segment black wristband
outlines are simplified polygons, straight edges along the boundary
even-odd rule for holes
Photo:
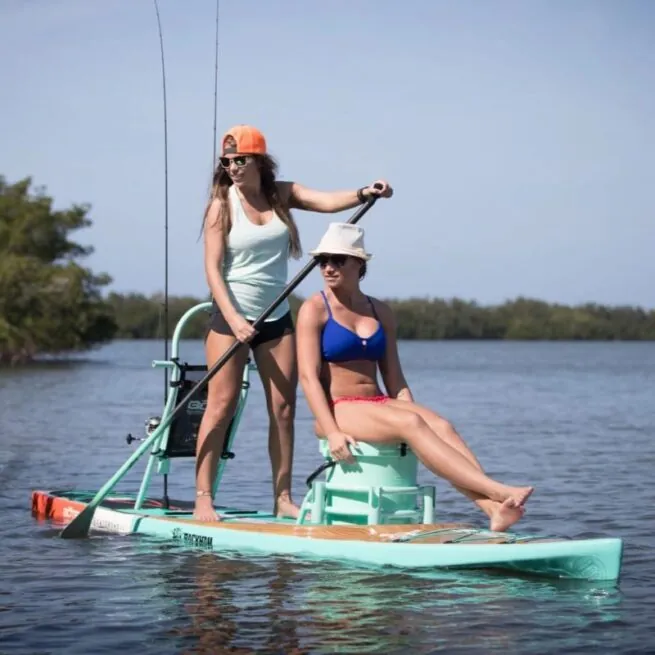
[[[366,202],[366,198],[363,194],[364,189],[369,188],[367,187],[362,187],[357,190],[357,196],[360,202],[363,204]]]

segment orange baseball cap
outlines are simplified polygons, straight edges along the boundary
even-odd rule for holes
[[[248,154],[266,154],[267,150],[267,145],[264,135],[257,129],[251,126],[242,124],[233,127],[224,134],[222,140],[222,148],[223,154],[233,153]],[[236,143],[236,147],[226,148],[225,141],[228,136],[233,138]]]

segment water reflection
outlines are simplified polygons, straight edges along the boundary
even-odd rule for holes
[[[155,556],[152,545],[142,544],[138,550],[149,550],[148,558],[156,557],[160,565],[150,568],[158,597],[166,601],[166,637],[178,640],[181,653],[277,653],[356,652],[360,653],[393,652],[431,653],[440,646],[467,648],[483,642],[488,651],[523,649],[535,641],[532,634],[528,642],[522,622],[515,619],[528,601],[534,609],[533,630],[548,632],[552,627],[552,611],[557,611],[560,623],[576,635],[584,634],[593,624],[596,635],[600,623],[614,623],[621,618],[621,598],[614,585],[538,579],[490,573],[444,572],[418,575],[349,568],[330,563],[271,558],[225,557],[207,553],[183,553],[163,545]]]
[[[176,565],[161,572],[158,588],[163,597],[173,602],[174,609],[170,610],[171,627],[166,631],[166,635],[181,640],[182,653],[247,653],[256,645],[258,652],[302,653],[297,635],[298,619],[298,608],[289,606],[294,602],[294,585],[297,581],[297,572],[286,562],[276,562],[267,567],[255,562],[217,557],[212,554],[186,555]]]

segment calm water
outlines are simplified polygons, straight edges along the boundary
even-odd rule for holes
[[[133,537],[96,536],[82,541],[61,541],[53,527],[30,517],[30,493],[33,488],[72,487],[98,489],[132,451],[125,441],[127,432],[141,435],[144,418],[161,412],[163,373],[150,367],[151,359],[162,358],[163,346],[156,342],[118,342],[78,361],[0,373],[0,653],[224,653],[445,652],[522,653],[588,652],[651,653],[655,610],[655,344],[401,343],[407,376],[418,398],[451,418],[492,475],[512,483],[537,485],[522,527],[527,532],[589,537],[612,534],[626,539],[623,580],[615,586],[515,578],[502,575],[449,573],[421,576],[389,574],[284,559],[228,557],[184,551]],[[222,502],[269,509],[270,475],[266,445],[266,420],[258,377],[254,376],[251,396],[235,446],[237,455],[225,472]],[[321,462],[305,402],[300,398],[294,490],[298,501],[305,491],[304,478]],[[437,487],[439,520],[482,521],[475,508],[440,480]],[[170,487],[172,497],[192,498],[192,461],[175,464]],[[187,342],[182,358],[201,363],[201,343]],[[120,490],[135,490],[144,465],[139,462]],[[160,493],[161,478],[155,478],[151,492]]]

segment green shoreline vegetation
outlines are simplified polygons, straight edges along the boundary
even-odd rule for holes
[[[163,337],[164,299],[161,294],[118,293],[105,291],[113,280],[108,273],[95,273],[81,264],[94,250],[70,240],[71,233],[91,226],[88,205],[76,204],[65,210],[54,210],[52,200],[42,188],[32,189],[32,178],[26,178],[10,184],[0,175],[0,364],[22,364],[44,355],[57,355],[83,351],[120,339],[155,339]],[[609,306],[592,303],[570,306],[521,297],[498,305],[482,306],[475,302],[458,299],[424,298],[386,299],[396,312],[399,338],[405,340],[628,340],[632,341],[655,340],[655,311],[631,306]],[[168,300],[169,336],[184,312],[197,303],[209,300],[204,298],[170,296]],[[191,339],[204,338],[208,314],[200,313],[188,324],[183,337]],[[302,298],[294,295],[289,299],[295,317]]]

